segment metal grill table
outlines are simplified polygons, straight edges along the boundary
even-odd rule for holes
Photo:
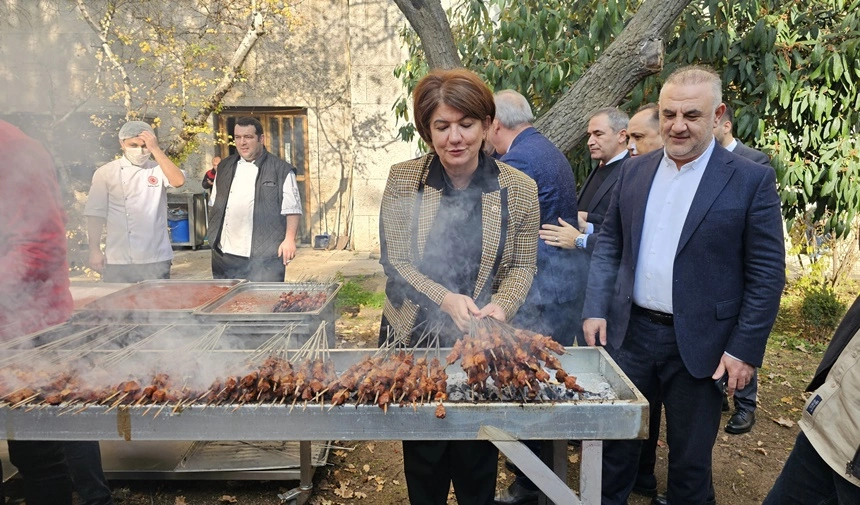
[[[558,503],[599,504],[601,440],[643,438],[647,435],[647,402],[601,348],[570,348],[560,359],[562,365],[586,390],[609,389],[615,399],[602,399],[530,403],[494,402],[445,402],[446,418],[435,418],[435,404],[399,407],[391,406],[386,412],[375,406],[300,404],[294,405],[268,404],[211,406],[193,405],[165,409],[158,415],[146,406],[90,406],[72,415],[58,415],[65,410],[62,406],[12,409],[7,406],[0,408],[0,420],[6,428],[0,437],[19,440],[199,440],[296,441],[359,440],[490,440]],[[570,439],[582,440],[581,502],[549,469],[535,467],[535,455],[523,453],[519,439],[554,440],[556,468],[560,475],[566,476],[566,458],[558,456]],[[241,362],[251,355],[252,351],[209,350],[197,352],[197,358],[217,363]],[[340,372],[369,354],[369,350],[332,350],[331,357]],[[167,360],[174,351],[139,350],[135,359]],[[451,377],[460,370],[458,362],[446,369]],[[115,352],[92,350],[89,355]],[[302,486],[311,485],[308,475]],[[559,484],[568,492],[561,495]],[[306,443],[309,461],[310,445]]]

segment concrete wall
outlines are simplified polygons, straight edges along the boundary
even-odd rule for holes
[[[377,225],[379,204],[390,165],[416,155],[416,145],[397,140],[392,104],[404,93],[392,70],[406,56],[396,33],[406,22],[393,2],[381,0],[310,0],[296,5],[291,26],[269,26],[269,33],[257,43],[246,64],[248,80],[238,83],[223,101],[227,107],[302,107],[308,110],[308,139],[311,235],[327,231],[355,250],[374,251],[379,249]],[[118,147],[108,125],[92,125],[91,114],[118,119],[125,115],[123,106],[94,91],[99,41],[70,2],[51,0],[9,0],[0,10],[4,17],[0,25],[0,114],[48,144],[61,166],[78,165],[91,169],[117,155]],[[199,189],[199,177],[209,166],[213,150],[210,138],[182,165],[189,175],[188,189]],[[159,139],[164,142],[177,118],[167,107],[147,111],[147,116],[162,118]],[[133,82],[152,82],[142,68]],[[57,122],[71,112],[61,128],[38,126]],[[102,83],[116,84],[109,75]]]

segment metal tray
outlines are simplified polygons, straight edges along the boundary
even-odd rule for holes
[[[280,283],[248,282],[236,287],[221,297],[208,303],[193,312],[204,321],[276,321],[305,320],[328,321],[333,322],[336,318],[334,300],[341,287],[340,283],[291,282]],[[291,291],[304,291],[312,293],[327,292],[327,299],[318,310],[302,312],[271,312],[281,293]],[[229,312],[227,308],[236,303],[247,303],[242,312]]]
[[[231,290],[247,281],[236,279],[190,280],[171,280],[146,280],[117,291],[87,304],[74,315],[75,320],[105,321],[144,322],[151,320],[175,319],[184,316],[188,317],[197,309],[228,294]],[[207,294],[206,289],[213,290]]]
[[[590,399],[535,403],[493,402],[444,402],[447,414],[443,420],[435,417],[436,404],[400,407],[392,406],[386,412],[373,405],[347,405],[331,408],[326,404],[291,405],[269,404],[212,406],[192,405],[183,407],[175,412],[171,408],[157,409],[142,405],[125,407],[91,406],[72,414],[66,406],[13,409],[7,406],[0,407],[0,422],[5,428],[0,434],[0,439],[33,440],[389,440],[454,440],[475,439],[483,426],[493,426],[521,439],[588,440],[645,438],[648,428],[648,403],[601,347],[575,347],[559,358],[566,371],[577,376],[579,383],[588,391],[608,387],[616,399]],[[373,351],[349,349],[330,351],[337,369],[341,371]],[[195,353],[196,358],[206,361],[240,361],[252,351],[207,351]],[[449,375],[462,371],[458,362],[447,367]],[[154,354],[168,359],[174,352],[162,351]]]

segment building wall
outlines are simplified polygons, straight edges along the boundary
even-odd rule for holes
[[[226,107],[302,107],[308,110],[308,144],[312,223],[311,234],[330,233],[339,246],[364,251],[378,251],[378,210],[389,166],[416,154],[416,145],[399,141],[392,106],[403,91],[392,70],[406,56],[396,33],[406,22],[393,2],[378,0],[310,0],[296,5],[291,26],[269,26],[269,33],[258,42],[246,63],[247,80],[237,83],[223,101]],[[15,118],[48,145],[60,165],[80,165],[93,168],[119,154],[118,145],[108,125],[93,125],[90,116],[123,118],[123,106],[93,92],[99,42],[72,3],[53,0],[10,2],[0,27],[0,110],[4,117]],[[182,165],[189,175],[187,189],[198,190],[200,175],[209,168],[213,150],[211,137]],[[177,119],[168,108],[147,111],[147,117],[161,117],[160,142],[164,143]],[[70,113],[62,131],[81,132],[82,136],[64,134],[38,125],[59,121]]]

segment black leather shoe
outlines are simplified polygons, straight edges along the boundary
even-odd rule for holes
[[[725,432],[732,434],[741,434],[749,432],[755,423],[755,415],[754,411],[738,409],[731,417],[725,427]]]
[[[494,501],[495,505],[530,505],[537,504],[538,498],[538,491],[528,489],[521,485],[515,480],[508,488],[502,491],[495,496]]]
[[[654,497],[651,502],[652,505],[669,505],[665,494],[659,494]],[[706,500],[705,505],[716,505],[716,499],[714,498]]]
[[[649,475],[637,475],[632,492],[647,497],[653,497],[657,495],[657,482],[654,473]]]

